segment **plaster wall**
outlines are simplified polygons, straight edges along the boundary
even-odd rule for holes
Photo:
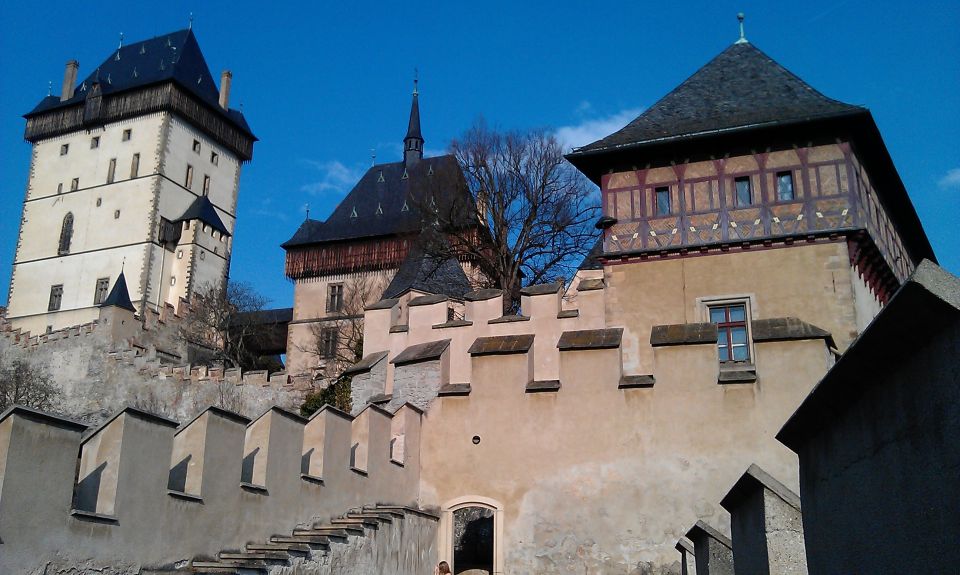
[[[858,333],[854,295],[846,244],[842,241],[837,243],[797,245],[780,249],[738,251],[722,254],[609,266],[605,267],[606,291],[606,325],[624,327],[623,344],[625,373],[649,373],[658,369],[654,349],[648,344],[652,326],[708,321],[703,302],[712,299],[749,298],[752,319],[795,317],[829,331],[842,351]]]
[[[438,507],[471,495],[499,501],[503,536],[498,546],[502,572],[568,573],[573,572],[680,573],[680,565],[674,545],[682,533],[678,526],[690,525],[701,519],[716,525],[728,525],[728,516],[717,503],[747,465],[756,461],[796,489],[796,457],[772,438],[777,430],[832,362],[822,341],[760,342],[755,347],[758,381],[754,384],[717,385],[718,359],[713,344],[659,348],[655,349],[655,387],[646,389],[620,389],[620,349],[572,351],[559,353],[560,391],[552,393],[524,393],[529,377],[527,354],[474,357],[470,396],[437,398],[428,409],[423,429],[421,501]],[[440,548],[440,559],[449,559],[449,548]]]

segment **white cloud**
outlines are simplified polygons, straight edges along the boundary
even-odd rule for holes
[[[330,194],[343,195],[353,187],[363,174],[363,170],[358,167],[349,167],[337,160],[324,161],[304,160],[321,173],[321,179],[301,186],[300,190],[313,195],[325,195]]]
[[[607,117],[590,119],[575,125],[563,126],[556,130],[555,135],[562,145],[565,151],[569,151],[574,148],[586,145],[609,135],[623,127],[635,118],[641,113],[642,109],[630,108]],[[589,102],[584,102],[578,108],[578,112],[590,110]]]
[[[955,168],[949,170],[938,182],[938,186],[942,189],[952,189],[950,188],[960,189],[960,168]]]

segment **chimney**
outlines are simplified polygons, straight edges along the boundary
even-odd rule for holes
[[[75,60],[70,60],[66,64],[62,88],[60,100],[65,101],[73,97],[79,66],[79,62]]]
[[[219,94],[220,95],[219,102],[220,106],[224,109],[228,109],[230,90],[232,78],[232,73],[228,70],[224,70],[221,75],[220,89]]]

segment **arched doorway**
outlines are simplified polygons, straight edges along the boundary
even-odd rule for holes
[[[465,496],[450,501],[442,507],[440,531],[441,543],[441,560],[449,561],[454,575],[503,575],[502,548],[502,506],[496,501],[489,498],[476,496]]]

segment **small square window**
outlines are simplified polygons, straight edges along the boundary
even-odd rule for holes
[[[79,187],[79,178],[73,178],[71,182],[71,191],[76,191]]]
[[[99,147],[100,143],[100,138],[99,136],[95,136],[91,138],[90,147],[91,149],[95,149]]]
[[[102,303],[107,297],[109,289],[109,278],[100,278],[96,280],[96,283],[94,301],[94,305],[98,305]]]
[[[320,354],[323,359],[331,359],[336,356],[338,335],[338,330],[335,328],[323,328],[321,331]]]
[[[343,284],[330,284],[328,287],[328,293],[326,311],[334,313],[342,311],[343,307],[343,300],[344,288]]]
[[[62,301],[63,289],[63,284],[51,286],[50,295],[48,305],[48,311],[56,311],[60,309]]]
[[[60,148],[60,155],[63,156],[68,154],[69,148],[69,144],[62,144]]]
[[[750,352],[748,338],[746,302],[733,302],[725,304],[708,306],[710,322],[716,324],[718,329],[718,339],[717,344],[720,362],[750,362]]]
[[[201,150],[201,145],[200,141],[196,140],[193,140],[193,144],[192,148],[195,153],[199,153]]]
[[[132,135],[132,129],[125,129],[122,134],[122,141],[128,141],[131,139]]]
[[[735,201],[737,206],[747,206],[752,204],[752,196],[751,181],[749,177],[739,177],[735,179],[735,188],[736,192]]]
[[[175,276],[171,276],[170,279],[170,285],[172,286],[176,284],[176,278]]]
[[[793,176],[791,172],[778,172],[776,176],[777,180],[777,197],[778,201],[792,201],[794,198],[794,189]]]
[[[655,188],[656,215],[661,216],[671,214],[671,204],[670,191],[669,187],[664,186]]]
[[[218,165],[218,163],[219,155],[215,152],[211,152],[211,155],[210,160],[213,165]]]
[[[121,218],[120,217],[120,210],[115,210],[114,214],[114,218],[117,219]]]

